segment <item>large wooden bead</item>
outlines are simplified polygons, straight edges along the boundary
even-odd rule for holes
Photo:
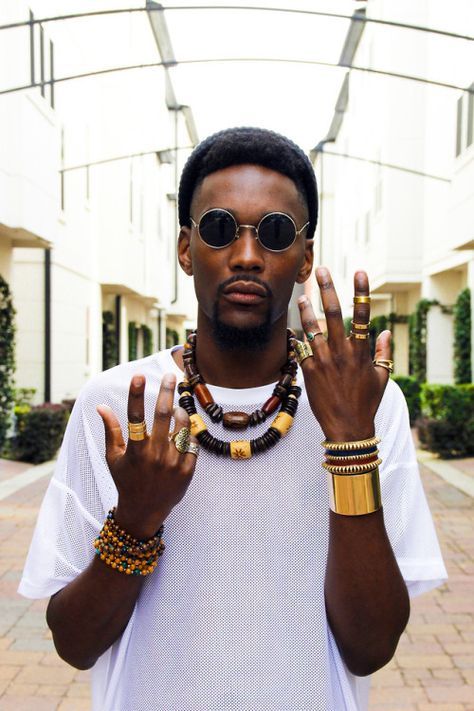
[[[264,404],[261,409],[267,415],[271,414],[280,406],[281,402],[280,398],[272,395]]]
[[[236,430],[240,430],[245,429],[249,426],[250,417],[247,413],[234,411],[231,411],[224,414],[223,419],[223,426],[228,429]]]
[[[279,432],[282,437],[286,435],[290,429],[293,423],[293,417],[285,412],[280,411],[276,417],[271,424],[271,427],[275,429]]]
[[[208,429],[202,418],[198,414],[194,414],[190,416],[190,431],[192,435],[197,436],[201,432]]]
[[[198,383],[194,389],[194,393],[203,409],[205,409],[208,405],[213,403],[214,401],[212,396],[206,385],[203,383]]]
[[[250,445],[250,441],[246,440],[241,440],[239,441],[232,441],[230,444],[230,454],[232,459],[247,459],[251,457],[252,453]]]

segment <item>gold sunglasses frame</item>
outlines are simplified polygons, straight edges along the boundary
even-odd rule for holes
[[[257,225],[243,224],[238,224],[233,214],[229,211],[223,208],[212,208],[202,213],[197,224],[191,216],[190,218],[191,224],[195,227],[202,242],[208,247],[212,249],[223,249],[230,246],[235,240],[240,238],[240,229],[245,228],[255,230],[255,238],[264,249],[271,252],[279,253],[288,250],[295,242],[297,238],[309,224],[309,220],[298,230],[295,222],[291,216],[286,213],[275,211],[268,213],[263,216]],[[202,220],[206,215],[217,210],[223,212],[230,216],[234,222],[236,229],[233,240],[227,244],[222,246],[216,246],[210,245],[202,238],[199,227]],[[263,220],[272,215],[281,215],[287,217],[293,225],[295,230],[295,236],[290,245],[282,249],[272,249],[263,244],[259,237],[259,228]]]

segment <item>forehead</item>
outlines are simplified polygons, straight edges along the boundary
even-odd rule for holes
[[[205,177],[194,193],[191,208],[198,215],[213,207],[222,207],[230,210],[237,216],[241,213],[254,213],[258,216],[266,212],[277,211],[285,212],[298,217],[306,212],[306,206],[293,180],[281,173],[262,166],[249,164],[231,166],[214,172]]]

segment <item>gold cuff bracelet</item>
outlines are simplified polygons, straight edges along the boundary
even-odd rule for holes
[[[375,512],[382,507],[379,474],[379,470],[376,468],[368,473],[350,476],[340,476],[328,473],[327,477],[329,490],[330,507],[333,512],[338,514],[352,516],[364,515]]]

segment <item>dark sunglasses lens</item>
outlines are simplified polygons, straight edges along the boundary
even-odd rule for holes
[[[278,251],[287,249],[294,242],[296,234],[295,226],[290,218],[284,214],[273,213],[264,217],[259,225],[258,231],[260,241],[264,247],[270,250]]]
[[[211,247],[218,248],[224,247],[230,244],[234,239],[236,232],[236,224],[234,219],[231,214],[223,210],[216,209],[210,211],[203,215],[199,223],[199,232],[202,240]]]

